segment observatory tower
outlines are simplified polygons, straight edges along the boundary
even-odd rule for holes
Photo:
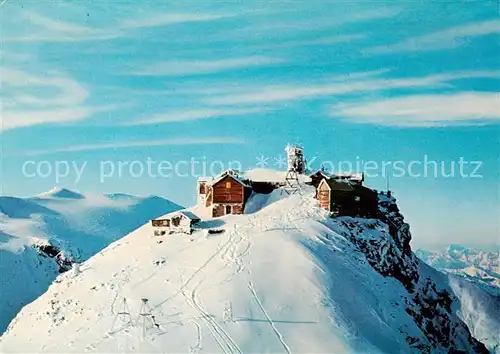
[[[299,187],[300,187],[298,174],[305,174],[305,163],[303,149],[300,145],[292,145],[288,144],[286,147],[288,166],[287,173],[285,179],[285,183],[284,190],[289,194],[293,194],[298,191]]]
[[[305,163],[304,158],[303,147],[296,145],[292,145],[288,144],[286,147],[288,166],[288,171],[293,171],[299,174],[305,174]]]

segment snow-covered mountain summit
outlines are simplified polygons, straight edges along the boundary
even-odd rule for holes
[[[159,214],[179,209],[178,205],[160,197],[147,197],[83,194],[63,188],[55,188],[50,191],[31,198],[0,197],[0,334],[4,331],[11,320],[22,307],[35,299],[44,292],[59,273],[70,268],[73,261],[84,261],[111,243]]]
[[[75,199],[84,199],[85,197],[84,195],[74,191],[64,188],[58,187],[54,187],[49,191],[41,194],[36,197],[39,198],[56,198]]]
[[[381,219],[364,219],[347,217],[329,218],[326,212],[318,207],[312,190],[302,189],[302,195],[283,196],[278,189],[268,199],[272,204],[249,203],[263,206],[249,214],[225,216],[221,218],[202,221],[192,235],[178,234],[154,236],[150,225],[146,224],[127,236],[115,242],[83,264],[80,271],[63,273],[44,295],[23,309],[0,340],[2,352],[171,352],[242,353],[249,352],[298,353],[352,352],[429,353],[488,353],[486,347],[473,337],[463,320],[464,308],[448,283],[447,277],[422,262],[411,252],[409,228],[398,211],[394,198],[380,197]],[[212,234],[203,230],[214,227],[225,232]]]

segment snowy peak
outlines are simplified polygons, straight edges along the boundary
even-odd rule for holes
[[[416,255],[426,263],[446,273],[456,275],[477,283],[482,286],[487,290],[500,295],[500,252],[497,250],[487,251],[483,251],[459,245],[450,245],[445,248],[437,250],[429,251],[420,249],[416,251]]]
[[[447,246],[446,250],[448,254],[461,253],[467,252],[467,248],[463,246],[456,244],[452,244],[448,246]]]
[[[42,198],[53,198],[72,199],[84,199],[85,197],[84,195],[74,191],[69,190],[69,189],[57,187],[53,188],[47,192],[38,195],[35,197]]]
[[[166,348],[171,352],[214,353],[274,352],[295,353],[303,352],[488,353],[486,347],[474,338],[458,314],[459,302],[443,275],[419,261],[409,248],[410,232],[393,198],[380,197],[380,219],[366,219],[347,217],[332,218],[316,204],[313,191],[303,190],[301,195],[282,196],[277,189],[272,196],[252,202],[252,214],[234,215],[202,221],[191,235],[181,234],[155,236],[149,223],[114,243],[82,265],[82,272],[62,274],[43,296],[24,308],[12,323],[0,342],[4,350],[39,351],[50,352],[56,350],[102,352],[164,352]],[[204,231],[214,226],[216,220],[219,233],[211,234]]]
[[[43,194],[30,198],[0,197],[0,334],[4,331],[11,320],[24,305],[31,302],[46,291],[48,287],[59,274],[70,269],[73,263],[84,261],[124,235],[153,218],[165,213],[181,209],[179,205],[168,200],[154,196],[142,197],[124,195],[120,198],[111,198],[104,195],[84,195],[67,189],[57,188]]]

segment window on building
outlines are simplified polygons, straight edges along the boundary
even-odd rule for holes
[[[232,188],[231,187],[231,182],[226,182],[226,189]]]
[[[230,205],[226,205],[225,208],[226,215],[227,214],[231,214],[232,212],[232,207]]]

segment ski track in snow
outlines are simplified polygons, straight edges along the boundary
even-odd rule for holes
[[[243,354],[243,352],[228,333],[218,324],[216,320],[205,311],[199,303],[196,298],[197,293],[197,289],[201,283],[191,291],[191,297],[192,303],[202,316],[206,323],[207,327],[211,327],[214,333],[216,333],[229,350],[228,354],[229,353],[234,353]]]
[[[207,267],[216,257],[218,255],[226,249],[230,245],[232,241],[231,236],[227,241],[212,254],[200,267],[196,269],[194,273],[188,278],[174,294],[158,304],[152,308],[153,310],[163,305],[170,300],[178,295],[183,292],[183,291],[191,281]]]
[[[221,258],[225,265],[224,269],[231,264],[236,264],[238,269],[243,269],[241,255],[237,255],[237,249],[239,244],[243,239],[236,230],[236,225],[235,228],[228,234],[228,239],[215,253],[184,282],[181,280],[182,285],[176,293],[171,298],[177,294],[181,293],[184,297],[187,304],[199,313],[203,322],[222,351],[226,354],[244,354],[241,349],[227,332],[201,305],[197,299],[198,295],[198,290],[206,278],[202,277],[196,286],[192,290],[190,295],[186,293],[186,288],[193,280],[197,276],[202,274],[203,270],[207,268],[210,263],[220,254]],[[236,271],[227,279],[223,283],[231,281],[234,276],[239,271]],[[163,305],[165,301],[155,307]],[[235,236],[240,236],[238,241]],[[194,348],[199,347],[196,344]],[[248,245],[247,250],[250,249]],[[198,328],[200,326],[197,322]]]
[[[218,286],[231,281],[237,273],[241,273],[245,268],[243,257],[250,253],[250,249],[252,244],[247,234],[251,229],[256,227],[252,219],[249,226],[239,230],[234,225],[228,236],[228,240],[199,268],[191,275],[185,283],[181,281],[182,285],[177,293],[182,293],[188,305],[197,311],[200,315],[202,320],[214,339],[225,354],[243,354],[243,351],[229,334],[201,305],[198,299],[199,295],[198,290],[203,283],[205,278],[202,278],[192,290],[190,296],[185,291],[187,286],[196,276],[201,275],[203,271],[216,257],[219,254],[225,266],[221,270],[225,269],[231,265],[235,265],[236,269],[227,279],[217,285]],[[242,252],[238,252],[238,247],[245,240],[246,244]],[[200,339],[194,347],[195,348],[199,347]],[[197,328],[201,326],[196,322]],[[284,343],[285,348],[289,347]],[[288,353],[292,352],[287,349]]]
[[[209,321],[209,317],[211,320],[211,315],[204,311],[196,302],[196,290],[201,284],[201,282],[192,290],[190,295],[186,293],[185,289],[182,289],[181,292],[185,299],[187,304],[197,312],[199,313],[203,322],[211,334],[215,341],[222,351],[223,353],[228,354],[234,353],[234,351],[231,351],[231,346],[226,338],[218,331],[216,326],[212,325],[214,323]],[[194,321],[197,325],[198,328],[202,328],[198,322]]]
[[[254,298],[265,316],[267,320],[270,325],[284,348],[288,354],[292,354],[292,353],[289,347],[286,343],[283,336],[279,331],[275,325],[273,321],[266,310],[265,309],[262,303],[256,293],[255,289],[251,280],[249,280],[248,285],[248,287]]]
[[[197,322],[193,320],[191,321],[190,322],[194,324],[196,328],[197,332],[197,341],[195,345],[190,347],[190,353],[195,354],[202,350],[202,333],[201,328],[198,322]]]

